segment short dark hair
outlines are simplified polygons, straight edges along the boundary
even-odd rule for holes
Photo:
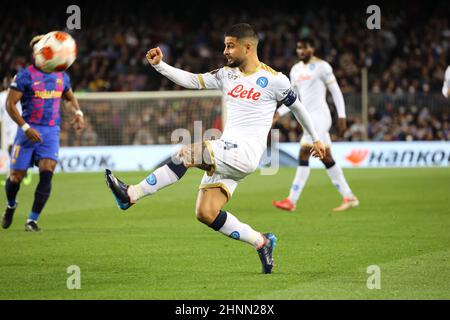
[[[297,42],[300,43],[302,43],[306,45],[308,45],[312,48],[315,48],[314,40],[312,38],[308,37],[304,37],[300,38]]]
[[[226,31],[225,36],[226,37],[236,37],[237,39],[248,38],[252,38],[257,41],[259,40],[258,34],[256,32],[250,24],[244,23],[239,23],[232,26]]]

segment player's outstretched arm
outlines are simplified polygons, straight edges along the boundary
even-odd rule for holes
[[[7,98],[6,103],[6,110],[11,118],[25,133],[28,139],[33,142],[42,142],[42,140],[39,132],[33,128],[28,124],[26,122],[22,117],[16,106],[22,97],[22,92],[10,88]]]
[[[334,81],[328,85],[328,88],[332,96],[336,109],[338,117],[338,127],[339,135],[342,136],[344,135],[346,128],[346,119],[345,104],[342,92],[337,82],[335,81]]]
[[[163,56],[162,52],[159,47],[148,50],[146,57],[151,66],[160,73],[175,83],[185,88],[190,89],[200,89],[201,87],[199,79],[197,75],[177,68],[171,66],[166,63],[162,60]]]
[[[325,147],[322,142],[321,142],[315,129],[313,123],[309,114],[304,105],[295,97],[295,101],[287,107],[289,108],[303,128],[305,130],[310,134],[314,142],[313,144],[313,148],[311,151],[313,156],[322,159],[325,154]]]
[[[74,117],[71,122],[77,132],[79,132],[83,130],[85,126],[84,120],[83,113],[80,108],[79,103],[74,94],[71,88],[69,90],[65,92],[63,96],[66,102],[66,105],[73,114]]]

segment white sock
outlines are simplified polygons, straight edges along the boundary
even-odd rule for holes
[[[172,184],[179,180],[178,176],[166,165],[156,169],[156,170],[145,179],[136,185],[130,185],[128,190],[128,194],[132,203],[134,203],[141,198],[155,193],[159,190]]]
[[[288,198],[295,205],[296,205],[309,176],[310,172],[310,167],[308,166],[298,166],[297,169],[295,177],[292,184]]]
[[[227,217],[225,222],[223,226],[218,230],[223,234],[234,239],[246,242],[256,248],[261,247],[265,243],[265,239],[262,234],[254,230],[248,225],[241,222],[233,215],[227,211]]]
[[[345,198],[353,198],[354,196],[345,178],[342,170],[340,166],[336,163],[336,164],[332,166],[333,167],[327,169],[327,172],[333,184],[337,189],[344,199]]]

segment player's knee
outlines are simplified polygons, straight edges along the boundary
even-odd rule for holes
[[[49,159],[41,159],[39,162],[39,171],[42,172],[48,171],[53,172],[55,171],[57,163],[55,160]]]
[[[201,205],[196,207],[196,214],[197,220],[205,224],[209,225],[214,222],[216,216],[218,212],[213,206],[209,205]]]
[[[325,167],[328,169],[334,166],[335,164],[335,163],[334,159],[330,156],[326,156],[321,160]]]
[[[24,178],[26,174],[26,172],[23,172],[11,171],[9,178],[10,181],[15,184],[20,184],[21,182]]]
[[[306,164],[307,167],[309,161],[310,155],[310,148],[301,148],[299,156],[299,161],[300,165],[302,165],[302,163]]]

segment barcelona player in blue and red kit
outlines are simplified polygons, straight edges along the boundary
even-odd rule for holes
[[[5,230],[11,225],[14,213],[17,206],[16,198],[21,182],[25,176],[28,168],[38,165],[40,178],[35,193],[34,202],[25,227],[25,231],[40,231],[37,221],[50,195],[52,177],[58,160],[60,123],[60,111],[61,99],[65,100],[74,113],[73,123],[77,131],[82,130],[84,126],[83,114],[80,109],[78,102],[72,91],[69,76],[64,72],[46,73],[31,65],[19,71],[10,86],[10,91],[7,98],[7,110],[10,116],[19,125],[11,156],[10,173],[5,185],[7,200],[7,206],[2,219],[2,226]],[[22,105],[22,115],[17,111],[16,104],[19,100]],[[31,46],[37,43],[32,41]]]

